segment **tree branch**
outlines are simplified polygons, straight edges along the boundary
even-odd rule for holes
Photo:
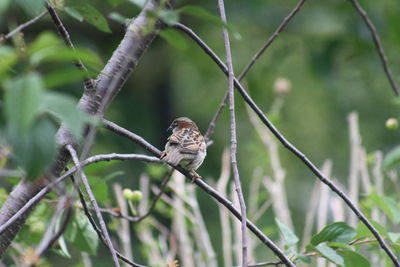
[[[238,197],[241,213],[241,222],[242,224],[241,229],[242,237],[241,235],[242,255],[242,266],[245,267],[247,266],[248,257],[247,253],[248,245],[247,246],[248,240],[246,224],[247,219],[246,210],[246,206],[242,190],[241,185],[237,163],[237,148],[236,125],[235,107],[234,98],[234,73],[231,53],[229,35],[227,29],[223,27],[223,34],[226,58],[226,64],[228,68],[228,82],[229,100],[230,120],[231,146],[230,150],[231,162],[233,172],[235,188]],[[225,23],[227,22],[224,4],[224,0],[218,0],[218,6],[220,13],[221,20]]]
[[[396,267],[400,267],[400,263],[396,256],[376,229],[356,205],[356,204],[351,201],[348,196],[327,177],[298,149],[287,140],[269,120],[262,111],[248,94],[244,88],[236,78],[234,80],[234,84],[236,88],[242,96],[245,102],[252,108],[263,123],[279,141],[282,145],[302,161],[306,166],[309,169],[325,184],[342,199],[353,212],[366,226],[373,234],[377,239],[381,247],[390,258]],[[199,45],[207,55],[209,55],[225,74],[228,75],[228,71],[226,66],[216,54],[210,49],[206,43],[189,28],[181,24],[176,26],[185,33]]]
[[[82,205],[84,212],[96,233],[97,233],[98,237],[105,246],[108,247],[107,242],[104,237],[101,230],[100,230],[90,212],[83,195],[82,191],[78,187],[78,192],[80,201]],[[115,252],[118,258],[119,258],[126,263],[132,266],[137,267],[146,267],[146,266],[135,263],[131,261],[116,250],[114,249]],[[70,177],[75,184],[73,176]]]
[[[108,129],[118,134],[135,142],[153,154],[158,157],[161,155],[161,151],[149,143],[141,137],[105,119],[103,119],[104,126]],[[295,266],[280,249],[277,245],[270,240],[262,231],[249,220],[247,220],[247,226],[259,239],[263,243],[270,248],[277,257],[287,266],[295,267]],[[232,202],[227,199],[201,179],[196,179],[195,184],[212,197],[217,201],[223,205],[237,218],[241,221],[241,215],[239,211],[233,206]],[[193,174],[180,166],[171,166],[183,174],[192,182]]]
[[[20,25],[16,28],[7,34],[3,36],[0,36],[0,45],[4,43],[4,42],[12,37],[12,36],[37,22],[39,20],[47,14],[47,11],[44,11],[34,18]]]
[[[305,0],[300,0],[293,10],[286,16],[282,22],[275,31],[262,46],[258,51],[251,59],[245,67],[240,75],[239,74],[238,80],[241,81],[247,74],[254,64],[258,59],[266,50],[279,35],[292,19],[304,4]],[[222,111],[226,104],[227,98],[228,100],[229,91],[228,89],[222,100],[218,108],[211,121],[204,137],[208,140],[213,133],[215,126],[216,128],[216,123]],[[183,26],[182,24],[174,26],[183,31],[188,30],[181,26]]]
[[[106,241],[107,246],[109,249],[111,253],[113,260],[115,266],[117,267],[121,266],[119,264],[118,257],[117,256],[108,232],[107,227],[100,211],[99,208],[97,201],[91,188],[86,175],[83,170],[78,158],[78,156],[75,150],[72,146],[73,145],[67,145],[67,149],[71,155],[73,162],[82,181],[90,200],[93,207],[94,207],[97,218],[99,221],[102,232],[103,235]]]
[[[400,89],[389,67],[388,60],[386,56],[376,28],[373,23],[370,19],[367,13],[362,7],[357,0],[349,0],[353,5],[357,11],[364,21],[367,27],[370,32],[372,38],[377,52],[382,64],[385,73],[394,92],[396,96],[400,96]]]
[[[99,75],[95,87],[95,94],[90,94],[85,91],[79,101],[78,108],[89,114],[96,114],[101,117],[103,113],[110,103],[115,95],[117,95],[123,85],[162,26],[160,19],[154,25],[154,20],[149,21],[146,14],[150,11],[159,8],[159,1],[155,0],[149,0],[144,8],[141,12],[128,26],[125,35],[104,68]],[[17,213],[25,216],[20,216],[8,230],[0,236],[0,258],[8,247],[23,224],[30,210],[27,208],[23,214],[19,213],[20,209],[26,204],[31,201],[33,196],[37,195],[42,190],[45,186],[45,179],[40,179],[33,183],[23,180],[14,188],[9,197],[0,209],[0,223],[2,230],[5,223]],[[51,172],[46,175],[48,177],[57,177],[64,169],[70,158],[65,149],[66,145],[75,143],[68,131],[65,127],[61,127],[57,134],[57,143],[60,149]],[[169,6],[173,5],[175,1],[171,0],[167,2]],[[152,31],[144,31],[151,26]],[[118,82],[113,80],[114,76],[118,78]],[[101,104],[102,106],[101,112],[99,112]],[[37,204],[38,198],[33,204]],[[102,99],[107,99],[105,100],[102,105]],[[105,98],[106,95],[110,95],[110,97]]]
[[[77,54],[74,46],[70,38],[70,36],[68,32],[64,26],[56,11],[53,6],[51,6],[47,1],[46,6],[46,7],[53,21],[60,36],[63,40],[66,45],[74,52],[76,59],[74,63],[76,67],[80,70],[84,71],[86,73],[86,77],[84,78],[84,82],[85,90],[87,90],[89,94],[94,92],[94,87],[92,81],[90,77],[87,69],[79,58]]]

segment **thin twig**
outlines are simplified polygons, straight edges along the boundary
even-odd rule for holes
[[[158,194],[157,194],[153,200],[151,205],[146,213],[138,217],[135,217],[135,221],[138,222],[142,221],[144,219],[149,215],[150,215],[156,204],[158,200],[164,192],[166,187],[172,176],[174,169],[172,169],[163,179],[160,186]]]
[[[107,247],[107,241],[105,240],[101,230],[100,230],[91,214],[84,198],[83,192],[78,187],[78,192],[79,196],[84,212],[87,217],[93,228],[96,232],[99,238],[103,244]],[[119,258],[126,263],[132,266],[137,267],[146,267],[146,266],[135,263],[131,261],[116,250],[114,249],[115,252],[118,258]],[[75,184],[73,176],[70,177]]]
[[[341,197],[348,206],[367,227],[377,239],[382,248],[391,259],[395,266],[400,267],[400,263],[397,258],[397,257],[389,247],[377,230],[359,209],[339,187],[338,187],[315,166],[305,155],[286,139],[270,121],[249,95],[237,79],[234,79],[234,84],[236,88],[240,93],[244,99],[245,102],[253,109],[265,126],[269,128],[270,130],[281,143],[286,148],[302,161],[321,181],[331,188],[337,195]],[[203,50],[206,54],[210,56],[223,72],[227,75],[228,71],[225,65],[217,55],[208,46],[202,39],[189,28],[181,24],[176,24],[176,28],[180,29],[196,42]]]
[[[248,247],[247,246],[248,240],[246,224],[246,206],[242,190],[241,185],[237,162],[237,147],[236,124],[235,108],[234,97],[234,73],[232,59],[229,36],[228,30],[225,28],[223,28],[223,34],[226,58],[226,64],[228,68],[228,78],[229,100],[230,119],[231,147],[231,163],[233,172],[235,188],[238,198],[241,212],[242,232],[242,239],[241,243],[242,247],[242,266],[245,267],[247,266],[248,252],[247,253]],[[218,0],[218,7],[220,12],[220,16],[221,20],[225,23],[227,22],[225,11],[224,0]]]
[[[300,9],[304,3],[306,1],[304,0],[300,0],[290,13],[286,16],[282,22],[275,31],[251,59],[238,77],[238,80],[241,81],[247,74],[257,60],[266,50],[278,36]]]
[[[59,177],[53,180],[53,181],[43,188],[34,196],[28,201],[11,217],[3,224],[0,227],[0,235],[5,231],[33,206],[39,201],[51,190],[59,183],[77,171],[77,167],[73,167],[67,171]],[[119,154],[113,153],[111,154],[97,155],[89,158],[81,162],[81,167],[86,166],[98,162],[103,161],[107,161],[115,159],[120,160],[134,159],[139,160],[150,162],[157,162],[161,161],[158,158],[145,155],[135,154]]]
[[[46,233],[50,234],[45,236],[39,244],[36,251],[38,258],[42,257],[47,250],[51,248],[61,235],[66,231],[69,220],[70,221],[73,211],[71,204],[71,201],[67,195],[63,200],[59,202],[56,213],[50,223],[47,227]],[[60,228],[53,235],[54,228],[59,218],[62,214],[64,208],[66,208],[66,214]]]
[[[116,234],[118,235],[121,242],[122,250],[123,254],[128,258],[133,258],[133,253],[131,236],[130,225],[129,221],[125,220],[121,220],[119,224],[118,222]],[[127,214],[128,212],[128,206],[127,201],[124,197],[123,195],[123,191],[122,187],[120,183],[114,183],[112,186],[114,191],[115,199],[116,197],[117,204],[120,209],[121,213]],[[129,266],[127,265],[125,264],[125,266]]]
[[[266,50],[278,36],[300,9],[306,0],[300,0],[293,10],[286,16],[282,22],[275,31],[262,46],[256,54],[252,58],[246,66],[238,77],[238,80],[241,81],[247,74],[257,60]],[[208,140],[213,133],[216,126],[216,123],[226,104],[229,94],[229,90],[227,90],[218,108],[211,121],[204,137]],[[180,25],[175,26],[179,29]]]
[[[269,266],[278,266],[283,265],[283,263],[278,261],[268,261],[266,262],[262,262],[253,264],[249,264],[248,267],[252,267]]]
[[[97,200],[96,200],[87,178],[85,173],[84,173],[81,165],[78,158],[77,154],[75,150],[71,145],[67,145],[67,147],[66,147],[70,154],[72,158],[73,162],[77,169],[77,171],[82,181],[91,202],[91,203],[95,209],[96,214],[97,218],[99,221],[102,232],[107,244],[108,249],[109,249],[112,256],[113,260],[115,266],[118,267],[120,266],[117,256],[108,232],[107,227],[98,206]]]
[[[221,206],[219,206],[219,213],[220,217],[221,225],[223,248],[223,252],[224,266],[232,266],[232,229],[229,215],[229,211]],[[229,180],[231,168],[230,170],[230,157],[228,148],[225,148],[222,155],[221,164],[221,172],[217,183],[216,188],[223,196],[227,195],[226,190]]]
[[[158,157],[161,155],[161,151],[149,143],[141,137],[103,118],[103,123],[106,128],[135,142]],[[247,227],[267,246],[272,250],[275,255],[279,257],[282,262],[287,266],[295,266],[281,250],[278,246],[274,243],[258,228],[251,221],[247,219]],[[201,179],[196,179],[195,182],[200,188],[216,200],[223,205],[237,218],[241,221],[241,215],[239,211],[232,205],[232,202],[227,199]],[[192,179],[193,174],[180,166],[174,166],[170,165],[174,168],[185,175],[188,179]]]
[[[7,34],[3,36],[0,36],[0,44],[3,44],[6,40],[10,38],[17,33],[20,32],[26,28],[30,26],[35,23],[47,14],[47,11],[44,11],[34,18],[20,25],[16,28]]]
[[[86,73],[86,77],[84,79],[84,83],[85,89],[89,92],[93,92],[94,90],[94,86],[90,77],[87,69],[79,58],[77,54],[74,46],[71,40],[68,32],[62,22],[53,6],[51,5],[47,2],[46,7],[54,23],[59,34],[64,41],[65,44],[70,48],[71,48],[74,53],[76,58],[74,62],[75,66],[80,70],[84,71]]]
[[[375,26],[369,17],[367,13],[362,7],[357,0],[350,0],[350,1],[364,21],[371,34],[375,47],[377,51],[383,67],[385,73],[396,96],[400,96],[400,89],[389,67],[388,60],[386,56],[379,36]]]

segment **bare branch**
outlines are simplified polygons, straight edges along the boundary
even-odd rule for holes
[[[248,244],[247,246],[248,240],[246,224],[246,206],[241,186],[241,183],[237,163],[237,157],[236,159],[237,151],[236,122],[235,110],[234,95],[234,73],[231,53],[229,35],[227,28],[223,28],[223,33],[225,50],[226,58],[226,64],[228,68],[228,79],[229,101],[230,118],[231,148],[230,154],[231,158],[231,163],[233,172],[235,188],[238,197],[241,213],[241,219],[242,225],[241,229],[242,233],[242,238],[241,242],[242,246],[242,266],[245,267],[247,266],[248,256]],[[224,4],[224,0],[218,0],[218,6],[220,13],[221,20],[225,23],[227,22],[226,17]]]
[[[306,0],[300,0],[293,10],[286,16],[282,22],[275,31],[266,42],[262,46],[259,50],[252,58],[245,67],[242,72],[238,77],[238,80],[241,81],[247,74],[257,60],[266,50],[278,36],[300,9]],[[213,133],[216,126],[216,122],[225,106],[229,95],[229,90],[227,90],[218,108],[211,121],[204,137],[208,140]],[[176,28],[183,30],[181,27],[183,25],[177,25]]]
[[[73,162],[82,181],[91,202],[95,210],[97,218],[99,221],[102,232],[107,244],[107,246],[109,249],[113,258],[114,265],[117,267],[121,266],[120,265],[117,256],[108,232],[107,227],[100,211],[99,208],[97,201],[91,188],[85,173],[84,173],[81,165],[78,158],[77,154],[75,150],[71,145],[67,145],[67,149],[71,155]]]
[[[400,89],[389,67],[388,60],[386,56],[379,36],[374,24],[373,23],[370,19],[367,13],[362,7],[357,0],[350,0],[351,4],[352,3],[356,10],[362,18],[371,34],[375,47],[377,51],[383,67],[385,73],[396,96],[400,96]]]
[[[43,11],[43,12],[39,14],[39,15],[23,24],[20,25],[16,28],[7,34],[3,36],[0,36],[0,45],[3,44],[3,43],[14,35],[35,23],[47,14],[47,11]]]
[[[30,209],[48,193],[54,186],[62,181],[77,171],[76,166],[67,171],[62,175],[53,181],[43,188],[26,202],[19,210],[4,223],[0,227],[0,235],[19,219]],[[103,161],[107,161],[115,159],[120,160],[132,159],[136,159],[145,161],[150,162],[160,162],[159,158],[144,155],[136,154],[119,154],[113,153],[111,154],[97,155],[89,158],[81,162],[81,166],[86,166],[98,162]]]
[[[286,139],[264,114],[237,79],[234,79],[234,84],[236,88],[242,96],[244,100],[255,112],[264,125],[269,128],[274,135],[281,143],[281,144],[297,157],[326,185],[339,196],[340,196],[347,205],[367,227],[377,239],[381,247],[391,259],[395,266],[400,267],[400,263],[396,256],[376,229],[361,211],[356,204],[351,201],[348,196],[327,177],[298,149]],[[179,23],[176,28],[180,29],[196,42],[203,50],[208,55],[209,55],[225,74],[228,75],[228,69],[221,60],[208,46],[202,39],[189,28]]]
[[[155,155],[159,157],[161,155],[161,151],[156,148],[149,143],[141,137],[115,124],[103,119],[103,122],[107,129],[108,129],[137,143]],[[259,239],[263,243],[271,249],[275,255],[279,257],[282,262],[287,266],[295,266],[280,249],[277,245],[270,240],[262,231],[249,220],[247,220],[247,226]],[[232,205],[232,202],[227,199],[223,196],[201,179],[196,179],[195,184],[212,197],[217,201],[223,205],[237,218],[241,221],[241,215],[239,211]],[[193,174],[180,166],[171,166],[183,174],[192,182]]]
[[[78,187],[78,192],[79,196],[84,212],[87,217],[93,228],[96,232],[99,238],[103,244],[107,247],[108,247],[107,242],[104,237],[101,230],[99,228],[96,223],[94,219],[91,215],[88,207],[84,198],[82,191]],[[116,254],[118,258],[119,258],[126,263],[132,266],[137,267],[146,267],[146,266],[135,263],[131,261],[116,250],[114,248],[114,251]],[[70,177],[75,184],[73,176]]]
[[[282,22],[275,31],[251,59],[238,77],[238,80],[241,81],[247,74],[257,60],[266,50],[278,36],[300,9],[306,0],[300,0],[290,13],[286,16]]]
[[[38,259],[43,256],[46,251],[51,248],[58,239],[64,233],[67,228],[68,223],[71,218],[73,211],[71,204],[71,201],[68,196],[63,196],[61,200],[58,203],[56,212],[53,217],[48,226],[45,234],[42,240],[39,244],[36,249],[36,254],[37,252]],[[62,215],[64,209],[66,209],[66,213],[61,225],[57,231],[53,234],[58,220]]]
[[[160,1],[156,0],[148,0],[144,8],[136,18],[130,22],[124,36],[119,45],[99,75],[96,81],[96,89],[95,94],[90,94],[85,91],[79,101],[78,108],[89,114],[95,114],[101,118],[105,110],[118,93],[129,76],[137,65],[140,59],[163,25],[160,19],[148,19],[147,15],[149,11],[156,10],[160,7]],[[26,217],[29,213],[30,209],[24,209],[24,213],[19,212],[26,204],[31,203],[27,206],[37,203],[40,199],[35,197],[34,202],[30,201],[40,192],[42,198],[45,193],[42,189],[46,186],[45,179],[39,179],[33,183],[22,180],[13,190],[9,197],[0,209],[0,219],[1,229],[8,229],[7,232],[0,235],[0,256],[4,253],[22,226]],[[75,143],[69,132],[65,127],[61,127],[57,134],[57,144],[60,149],[57,154],[55,164],[51,167],[51,172],[44,175],[46,178],[53,177],[58,177],[64,170],[70,158],[65,148],[66,145]],[[11,217],[17,218],[12,227],[8,228]],[[175,0],[167,0],[166,6],[172,6]],[[19,216],[14,217],[18,212]],[[115,77],[119,81],[114,81]],[[7,223],[7,228],[3,226]]]
[[[47,1],[46,6],[46,7],[54,23],[59,34],[64,41],[65,44],[70,48],[71,48],[75,55],[76,59],[74,63],[76,67],[80,70],[84,71],[86,73],[86,77],[84,79],[84,84],[85,88],[89,93],[93,93],[94,87],[92,81],[90,77],[87,69],[79,58],[77,54],[74,46],[71,40],[68,32],[62,22],[53,6],[51,6]]]

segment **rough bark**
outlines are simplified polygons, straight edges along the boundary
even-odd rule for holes
[[[147,4],[138,17],[133,20],[128,26],[125,34],[117,49],[116,49],[104,68],[99,75],[96,80],[94,93],[85,92],[79,101],[78,107],[82,110],[92,115],[102,116],[105,110],[120,90],[136,66],[139,60],[158,32],[162,25],[161,21],[154,22],[146,18],[146,11],[159,8],[159,1],[155,0],[151,0]],[[4,223],[45,185],[45,178],[33,183],[25,181],[21,181],[10,194],[9,197],[0,210],[0,226]],[[47,177],[56,177],[63,170],[70,159],[65,150],[65,145],[72,144],[78,148],[80,144],[75,144],[67,130],[62,126],[57,133],[57,143],[59,147],[59,152],[56,160],[51,172],[45,175]],[[7,229],[4,233],[0,235],[0,257],[2,256],[24,223],[29,211],[15,223]],[[169,1],[168,6],[172,6],[175,1]]]

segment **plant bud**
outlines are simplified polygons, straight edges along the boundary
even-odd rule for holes
[[[390,130],[394,130],[398,128],[398,120],[394,118],[391,118],[387,119],[387,120],[385,124],[386,128]]]
[[[291,87],[291,83],[288,79],[280,77],[278,78],[277,78],[274,84],[274,89],[275,93],[279,94],[280,95],[285,95],[290,92]]]

